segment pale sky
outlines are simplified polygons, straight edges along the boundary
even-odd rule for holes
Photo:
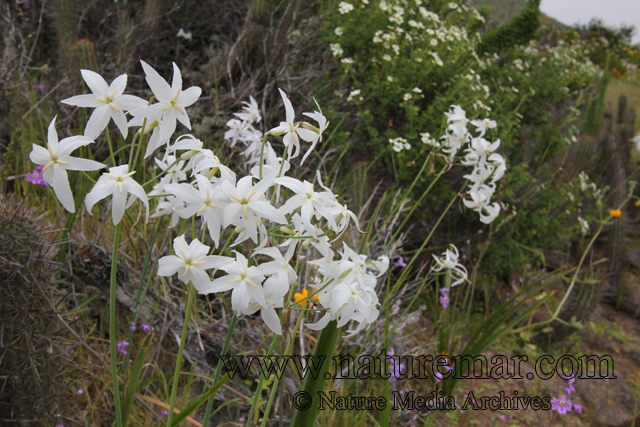
[[[640,0],[542,0],[540,8],[543,13],[567,25],[572,25],[576,23],[586,24],[594,17],[601,18],[606,24],[614,26],[622,24],[635,25],[636,29],[632,41],[633,44],[640,43]]]

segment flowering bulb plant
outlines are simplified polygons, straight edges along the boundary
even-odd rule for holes
[[[238,317],[259,311],[267,328],[278,336],[291,327],[284,322],[283,313],[304,301],[292,298],[292,290],[308,284],[321,317],[313,322],[316,311],[300,315],[298,321],[315,330],[322,330],[333,320],[339,329],[353,323],[356,327],[348,330],[347,337],[367,328],[379,317],[379,302],[376,288],[378,280],[388,270],[389,258],[384,256],[371,260],[350,248],[346,242],[335,243],[353,225],[358,228],[358,219],[323,182],[318,171],[313,183],[288,176],[292,160],[305,151],[301,163],[309,157],[329,124],[321,109],[303,115],[315,123],[296,119],[293,107],[284,91],[279,90],[287,114],[280,124],[263,135],[253,126],[262,120],[256,101],[252,96],[229,123],[225,138],[231,148],[240,142],[251,172],[240,177],[228,167],[201,141],[189,134],[173,137],[179,122],[190,130],[188,109],[200,97],[201,89],[193,87],[183,90],[180,70],[174,62],[172,85],[168,84],[151,66],[142,61],[142,66],[157,103],[125,94],[127,75],[120,75],[109,85],[96,73],[82,69],[82,76],[93,94],[79,95],[63,100],[66,104],[94,109],[82,135],[58,140],[54,118],[50,125],[46,149],[35,144],[30,159],[42,168],[42,179],[51,186],[65,209],[74,213],[75,204],[66,171],[92,171],[108,168],[81,197],[89,214],[99,205],[102,211],[111,210],[111,219],[115,227],[114,254],[116,258],[120,229],[129,209],[138,204],[145,214],[145,221],[167,217],[171,228],[197,220],[203,231],[201,240],[179,232],[173,243],[173,254],[158,259],[158,276],[173,276],[202,295],[229,291],[233,313]],[[115,275],[112,270],[111,291],[111,354],[118,424],[126,423],[121,414],[117,380],[116,353],[127,354],[127,341],[115,342]],[[105,131],[111,157],[103,163],[69,155],[78,147],[96,145],[95,140]],[[127,153],[115,154],[108,125],[112,118],[124,141],[133,134],[127,163],[119,162]],[[147,181],[141,180],[139,156],[143,152],[145,158],[153,156],[161,172]],[[178,376],[176,374],[167,425],[171,425]],[[284,149],[280,156],[269,137],[281,139]],[[176,368],[180,366],[184,333]],[[233,249],[233,256],[224,255],[229,248]],[[204,244],[207,236],[212,245]],[[129,127],[139,127],[131,133]]]

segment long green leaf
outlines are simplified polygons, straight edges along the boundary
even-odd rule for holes
[[[184,409],[178,414],[176,414],[171,423],[171,427],[176,426],[199,407],[203,404],[223,385],[230,379],[228,372],[224,377],[212,386],[207,392],[202,395],[195,401],[190,405]]]
[[[318,377],[314,379],[312,375],[307,374],[303,382],[302,389],[299,393],[303,393],[306,398],[310,399],[310,406],[306,409],[296,409],[294,415],[292,422],[292,427],[314,427],[318,409],[318,402],[317,398],[318,392],[324,390],[326,380],[324,375],[329,372],[331,361],[341,329],[337,327],[337,323],[334,319],[322,330],[319,337],[313,353],[313,358],[317,360],[324,356]]]
[[[123,413],[123,419],[124,425],[128,425],[128,417],[136,394],[140,386],[139,381],[149,349],[149,346],[145,346],[140,349],[137,355],[130,375],[128,381],[125,398]]]

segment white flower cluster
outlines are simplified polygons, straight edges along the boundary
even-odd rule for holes
[[[480,214],[480,219],[484,224],[489,224],[496,218],[500,211],[500,206],[497,202],[489,203],[496,189],[496,183],[503,177],[506,170],[505,160],[501,155],[495,152],[500,146],[500,139],[492,143],[483,138],[488,130],[496,127],[496,122],[489,119],[469,121],[466,117],[466,113],[461,107],[454,105],[451,111],[446,113],[448,125],[447,132],[441,139],[444,152],[448,153],[452,160],[460,149],[464,147],[465,158],[461,161],[465,165],[474,167],[472,173],[464,176],[470,181],[468,194],[472,200],[464,199],[464,205]],[[474,138],[466,127],[470,122],[479,134]]]
[[[344,244],[340,259],[335,262],[327,234],[339,235],[347,230],[351,222],[359,229],[357,217],[339,202],[331,190],[322,183],[319,170],[316,177],[319,186],[286,175],[290,168],[289,161],[301,153],[301,140],[310,143],[302,162],[311,154],[329,124],[320,110],[303,114],[317,123],[317,127],[305,121],[296,121],[292,104],[284,92],[280,90],[287,117],[264,136],[252,126],[262,120],[257,102],[252,96],[227,124],[225,138],[232,148],[239,141],[246,145],[244,155],[251,167],[250,175],[239,178],[201,141],[188,134],[180,136],[170,143],[178,121],[191,128],[186,109],[198,99],[202,90],[195,87],[183,90],[180,71],[175,64],[171,87],[153,68],[143,62],[146,79],[158,102],[152,105],[139,98],[123,94],[127,75],[119,76],[110,86],[97,74],[83,69],[83,77],[94,94],[77,96],[63,101],[68,104],[95,108],[83,135],[58,140],[54,118],[50,124],[46,148],[34,144],[30,159],[44,166],[43,175],[67,210],[74,212],[74,202],[66,170],[90,171],[105,168],[103,163],[69,156],[76,148],[91,145],[113,119],[124,139],[128,136],[128,126],[143,126],[134,139],[133,148],[143,149],[142,135],[152,131],[146,150],[147,157],[162,145],[167,144],[163,157],[155,159],[161,178],[149,193],[135,179],[136,172],[130,169],[133,164],[111,165],[108,173],[103,173],[84,200],[88,211],[101,199],[112,196],[112,218],[114,225],[120,222],[126,210],[139,200],[143,203],[148,221],[150,197],[157,197],[157,207],[153,217],[170,216],[171,226],[176,226],[179,220],[198,218],[217,248],[225,229],[230,228],[236,236],[232,247],[247,241],[248,255],[235,251],[235,257],[208,255],[212,249],[196,239],[187,244],[184,234],[174,240],[174,254],[160,258],[158,276],[177,275],[184,284],[191,282],[201,295],[231,290],[232,309],[239,315],[260,311],[265,324],[275,333],[282,334],[281,324],[276,309],[286,306],[285,297],[299,279],[292,264],[301,244],[312,243],[323,257],[307,263],[316,267],[313,286],[327,315],[313,327],[318,329],[334,318],[342,327],[352,319],[359,324],[353,334],[370,325],[378,316],[378,298],[374,291],[376,280],[388,268],[388,257],[371,263]],[[284,154],[280,158],[266,138],[270,136],[283,136]],[[227,273],[212,280],[211,270]],[[127,123],[126,113],[134,117]],[[117,159],[112,153],[111,163]]]
[[[341,56],[342,56],[344,52],[339,43],[331,43],[330,46],[330,48],[334,57]]]
[[[588,222],[581,217],[579,215],[578,220],[578,221],[582,236],[584,236],[588,235],[589,231],[589,226]]]
[[[378,316],[378,299],[375,289],[377,279],[387,271],[389,264],[389,258],[384,256],[375,261],[367,262],[366,257],[357,253],[344,244],[339,260],[334,260],[334,254],[329,245],[328,238],[324,237],[312,245],[322,254],[323,258],[311,262],[312,265],[317,266],[317,275],[315,283],[309,285],[318,290],[317,295],[321,305],[330,309],[317,323],[306,325],[311,329],[318,330],[322,329],[332,320],[337,320],[337,326],[341,327],[351,320],[359,322],[357,329],[348,332],[352,335],[359,332],[376,320]]]
[[[259,123],[261,119],[260,111],[256,101],[251,95],[250,102],[243,101],[244,109],[234,114],[237,118],[231,119],[226,124],[230,129],[225,132],[224,137],[231,147],[235,147],[236,143],[239,141],[243,143],[245,147],[244,154],[247,159],[247,163],[251,165],[258,162],[261,142],[264,135],[252,125],[255,123]],[[258,154],[256,159],[256,153]]]
[[[451,275],[454,280],[451,284],[451,288],[468,280],[468,272],[464,266],[458,262],[459,254],[458,250],[452,243],[448,249],[439,257],[432,255],[435,261],[435,265],[432,267],[433,271],[440,272],[438,271],[447,270]]]
[[[348,13],[354,9],[354,7],[352,4],[342,1],[339,5],[339,11],[341,14],[345,14]]]
[[[410,2],[394,0],[384,1],[379,1],[379,8],[389,14],[387,28],[376,31],[373,38],[373,43],[382,45],[382,50],[379,57],[386,61],[391,62],[403,52],[408,52],[416,62],[421,62],[428,57],[438,66],[445,66],[441,56],[451,51],[455,44],[456,49],[462,48],[470,53],[474,52],[475,42],[469,40],[466,28],[445,24],[438,15],[425,9],[419,2]],[[453,3],[457,7],[451,11],[460,12],[467,12],[475,9]],[[422,45],[428,43],[433,50],[422,50],[416,41],[423,41]]]
[[[402,152],[402,151],[411,149],[411,145],[409,144],[405,138],[398,137],[393,139],[389,139],[389,143],[392,145],[392,149],[396,152]]]
[[[424,144],[433,146],[434,147],[438,148],[441,146],[438,140],[434,138],[431,137],[430,133],[426,132],[427,133],[420,133],[421,137],[421,140]]]

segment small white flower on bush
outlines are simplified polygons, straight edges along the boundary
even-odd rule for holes
[[[351,4],[343,1],[339,3],[339,11],[341,14],[345,14],[353,10],[354,8],[355,7]]]

